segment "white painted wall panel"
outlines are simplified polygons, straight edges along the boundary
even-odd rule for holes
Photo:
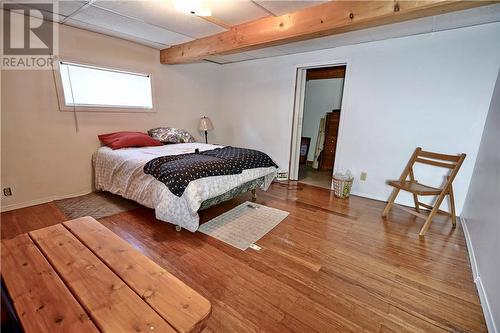
[[[486,299],[489,305],[489,311],[486,315],[489,331],[493,333],[500,329],[500,268],[498,256],[500,252],[500,130],[500,74],[497,79],[495,91],[492,99],[475,166],[474,171],[462,214],[465,219],[478,270],[476,278],[479,277],[485,293]]]

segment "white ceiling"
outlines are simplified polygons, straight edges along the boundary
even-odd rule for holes
[[[55,5],[54,10],[55,16],[54,21],[68,25],[131,40],[160,49],[210,35],[226,31],[228,27],[272,15],[276,16],[306,7],[318,4],[326,1],[261,1],[239,0],[211,0],[212,17],[216,19],[219,24],[217,24],[198,16],[181,13],[174,9],[173,0],[52,0]],[[36,2],[46,2],[51,0],[7,0],[6,2],[24,3],[32,2],[28,7],[40,9]]]
[[[118,15],[126,15],[136,19],[183,35],[192,38],[198,38],[225,31],[225,29],[194,15],[187,15],[179,12],[173,9],[171,3],[164,1],[108,1],[98,0],[92,5],[102,8],[107,9]]]
[[[276,16],[280,16],[289,13],[302,9],[306,7],[317,5],[328,1],[303,1],[299,0],[289,1],[278,0],[280,1],[268,0],[256,0],[252,2],[254,2],[261,6],[266,10],[272,15]]]
[[[237,25],[246,22],[269,16],[270,14],[258,5],[251,1],[237,1],[219,0],[212,2],[212,16],[213,16],[231,26]]]
[[[212,15],[216,24],[201,17],[181,13],[175,10],[171,0],[86,0],[82,1],[68,0],[52,0],[56,5],[54,20],[60,23],[129,40],[159,49],[225,31],[227,27],[269,16],[280,16],[310,6],[316,5],[327,1],[311,1],[235,0],[211,0]],[[309,51],[385,39],[500,21],[500,4],[456,12],[348,33],[309,40],[235,54],[210,57],[206,59],[221,64]],[[26,2],[26,0],[8,0],[5,2]],[[29,7],[37,8],[36,2]]]

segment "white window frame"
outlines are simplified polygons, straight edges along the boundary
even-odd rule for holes
[[[57,96],[59,107],[59,111],[66,112],[89,112],[134,113],[156,113],[158,108],[156,102],[153,75],[144,73],[136,72],[112,66],[91,64],[82,61],[69,59],[58,59],[55,63],[53,74],[56,87]],[[119,72],[123,73],[149,76],[150,80],[152,104],[152,108],[134,107],[111,106],[103,105],[67,105],[65,100],[62,79],[59,64],[63,63],[83,66],[93,68]]]

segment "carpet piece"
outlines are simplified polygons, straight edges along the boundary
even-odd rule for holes
[[[288,216],[288,212],[247,201],[244,203],[222,214],[203,224],[199,227],[198,231],[208,235],[241,250],[245,250],[265,235]]]
[[[59,208],[69,219],[73,219],[86,216],[90,216],[96,219],[124,212],[139,207],[139,205],[132,201],[113,194],[108,192],[94,192],[89,194],[68,199],[56,200],[55,203]]]

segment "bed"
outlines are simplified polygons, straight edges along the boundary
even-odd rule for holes
[[[156,218],[163,221],[172,223],[193,232],[199,228],[199,218],[198,211],[230,199],[244,192],[259,188],[266,190],[276,176],[277,168],[273,167],[246,169],[240,174],[216,176],[197,179],[189,183],[182,196],[178,197],[169,190],[166,185],[144,171],[144,165],[149,161],[158,157],[191,153],[198,149],[204,151],[222,147],[217,145],[198,143],[179,143],[153,147],[129,148],[113,150],[108,147],[101,147],[93,154],[93,161],[96,189],[110,192],[135,201],[147,207],[155,209]]]

